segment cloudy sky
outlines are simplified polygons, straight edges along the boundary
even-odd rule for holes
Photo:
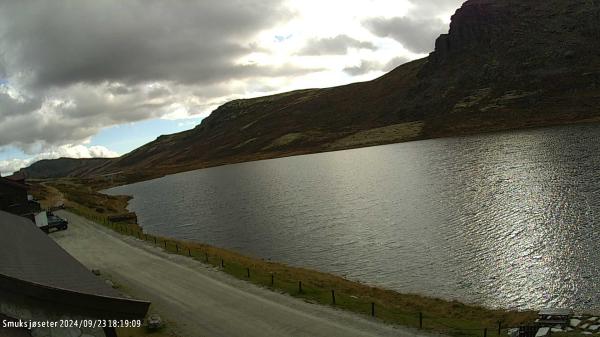
[[[0,1],[0,173],[4,175],[42,158],[118,156],[159,136],[192,128],[219,105],[231,99],[253,97],[302,88],[323,87],[373,79],[407,61],[425,56],[431,51],[436,37],[448,30],[449,18],[463,0],[224,0],[214,1],[102,0]]]

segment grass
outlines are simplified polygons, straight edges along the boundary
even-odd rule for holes
[[[84,214],[73,208],[73,212],[87,217],[124,235],[132,236],[162,248],[169,253],[183,255],[211,265],[237,278],[314,303],[334,306],[338,308],[365,315],[371,315],[372,303],[375,303],[375,317],[389,323],[419,328],[419,316],[422,315],[424,329],[440,332],[455,336],[483,336],[484,327],[488,329],[488,335],[497,334],[498,321],[502,322],[502,334],[509,328],[534,320],[535,316],[534,312],[523,312],[495,310],[468,305],[455,301],[450,301],[409,294],[401,294],[394,291],[373,287],[332,275],[302,268],[293,267],[246,256],[230,251],[212,246],[144,234],[139,226],[132,224],[109,222],[104,218],[90,214]],[[333,304],[332,289],[335,293],[335,305]],[[302,290],[299,289],[299,282],[302,282]]]
[[[366,146],[374,144],[403,142],[406,141],[416,139],[422,135],[422,131],[424,126],[424,122],[410,122],[408,123],[395,124],[377,128],[365,130],[361,131],[335,141],[328,146],[331,149],[342,149],[351,147]]]
[[[62,194],[70,211],[85,217],[124,235],[129,235],[161,247],[167,252],[186,256],[211,265],[237,278],[317,304],[333,306],[340,309],[364,315],[370,316],[374,305],[376,318],[385,322],[421,329],[420,320],[421,316],[423,329],[455,336],[484,336],[484,329],[488,330],[487,336],[494,336],[498,334],[499,321],[501,325],[501,334],[505,335],[508,328],[531,322],[535,317],[535,313],[530,311],[516,311],[496,310],[413,294],[403,294],[395,291],[373,287],[337,276],[303,268],[293,267],[283,264],[243,255],[232,251],[203,244],[144,234],[140,226],[134,223],[108,221],[110,215],[122,213],[128,199],[124,197],[109,197],[95,192],[91,185],[83,187],[76,182],[54,182],[50,185]],[[332,289],[335,293],[335,305],[333,302]],[[302,283],[301,290],[298,282]]]

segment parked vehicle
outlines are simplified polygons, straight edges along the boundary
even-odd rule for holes
[[[54,229],[57,230],[66,230],[68,227],[68,221],[61,218],[55,215],[51,212],[41,212],[35,216],[35,221],[37,226],[43,231],[47,233]]]
[[[152,330],[156,330],[160,329],[163,325],[163,323],[161,317],[157,314],[153,314],[148,317],[147,322],[148,329]]]

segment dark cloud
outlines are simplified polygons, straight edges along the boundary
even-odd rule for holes
[[[33,154],[36,151],[48,148],[48,144],[65,144],[71,142],[79,142],[83,139],[85,139],[99,130],[97,126],[89,125],[91,126],[82,125],[73,120],[59,119],[44,120],[44,116],[37,114],[34,116],[20,116],[3,121],[2,132],[0,132],[0,144],[11,144],[17,146],[27,153]],[[43,141],[38,140],[40,133],[44,135]]]
[[[232,94],[226,83],[249,78],[278,77],[305,74],[315,70],[289,65],[275,67],[252,64],[239,64],[238,60],[252,52],[264,52],[253,40],[257,33],[293,16],[278,0],[168,1],[148,0],[56,1],[25,0],[13,2],[0,1],[0,115],[0,148],[9,145],[17,146],[26,151],[79,142],[88,139],[104,127],[166,116],[180,104],[191,114],[206,113],[215,97],[194,94],[201,91],[227,96]]]
[[[355,76],[362,75],[368,73],[372,71],[380,71],[382,67],[381,63],[374,61],[362,60],[360,64],[356,66],[347,67],[343,69],[343,71],[350,75]]]
[[[396,57],[384,64],[376,61],[364,60],[357,66],[347,67],[342,70],[350,75],[355,76],[366,74],[373,71],[381,71],[388,72],[392,70],[400,65],[410,61],[406,58],[402,57]]]
[[[102,126],[115,124],[110,119],[119,116],[126,116],[131,120],[136,112],[112,111],[110,105],[86,102],[86,104],[75,106],[70,102],[60,101],[45,101],[41,107],[33,102],[24,102],[21,110],[13,110],[7,115],[4,109],[14,107],[17,102],[9,97],[7,100],[0,102],[2,109],[0,129],[0,146],[14,145],[29,153],[55,145],[80,142],[98,132]],[[26,105],[30,109],[25,109]]]
[[[433,51],[435,40],[443,32],[449,30],[446,23],[439,19],[415,19],[408,17],[395,17],[393,18],[373,18],[365,21],[364,24],[371,32],[380,37],[390,37],[401,43],[407,49],[416,53],[427,53]]]
[[[211,106],[186,101],[191,97],[195,97],[190,87],[176,86],[176,93],[164,86],[149,87],[145,84],[124,87],[118,84],[104,83],[98,85],[76,84],[63,88],[56,88],[45,91],[45,95],[58,98],[34,98],[16,97],[0,92],[0,148],[9,145],[17,146],[26,152],[41,150],[64,144],[77,144],[96,134],[104,127],[154,118],[159,118],[171,112],[169,108],[176,103],[185,101],[190,113],[202,113]]]
[[[104,81],[117,81],[129,83],[148,81],[167,80],[188,83],[207,82],[223,80],[246,69],[234,66],[235,59],[248,53],[252,48],[243,41],[261,30],[270,27],[281,18],[286,18],[290,15],[280,4],[280,0],[179,1],[133,0],[73,1],[57,0],[53,1],[26,1],[4,2],[0,5],[0,45],[4,55],[2,63],[9,77],[21,73],[29,75],[31,83],[37,87],[62,86],[80,82],[96,83]]]
[[[116,96],[130,94],[133,90],[133,89],[120,83],[114,83],[108,87],[107,92],[111,94]]]
[[[415,0],[411,0],[413,7],[411,10],[410,15],[417,18],[434,17],[441,15],[454,13],[466,0],[421,0],[417,1]]]
[[[147,97],[151,99],[156,98],[163,97],[172,94],[172,90],[169,87],[165,86],[155,86],[150,89],[147,93]]]
[[[363,25],[373,33],[380,37],[389,37],[399,42],[407,49],[415,53],[427,53],[433,51],[436,38],[440,35],[448,31],[448,24],[441,20],[440,17],[454,13],[460,7],[464,0],[427,0],[423,1],[409,1],[414,5],[406,16],[402,17],[385,18],[381,17],[372,18],[364,21]]]
[[[331,38],[315,39],[309,40],[304,48],[301,49],[298,54],[301,55],[343,55],[347,53],[350,48],[377,50],[376,46],[370,42],[356,40],[346,35],[340,35]]]
[[[42,103],[40,99],[20,97],[13,97],[0,86],[0,123],[4,122],[7,118],[20,115],[27,114],[31,112],[40,108]]]
[[[383,66],[382,70],[386,72],[388,72],[392,70],[405,63],[410,61],[408,58],[404,57],[395,57],[389,61]]]

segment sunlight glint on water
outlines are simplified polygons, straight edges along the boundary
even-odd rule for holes
[[[261,257],[330,272],[404,292],[418,293],[501,307],[535,308],[548,305],[600,310],[600,293],[596,284],[600,277],[600,229],[597,224],[600,207],[600,126],[572,126],[566,127],[448,139],[441,139],[233,165],[184,173],[113,189],[110,194],[129,194],[135,196],[130,205],[147,232],[206,243]]]

